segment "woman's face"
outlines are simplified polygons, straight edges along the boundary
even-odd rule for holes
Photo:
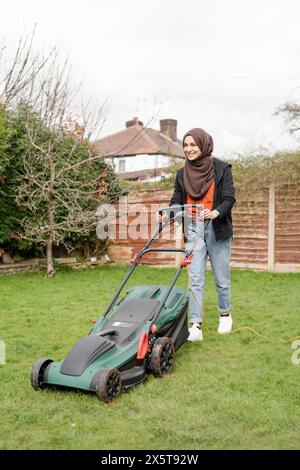
[[[184,152],[186,157],[190,160],[195,160],[201,155],[201,151],[200,149],[195,142],[192,136],[188,135],[184,140],[183,147]]]

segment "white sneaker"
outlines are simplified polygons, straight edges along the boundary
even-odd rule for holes
[[[227,315],[229,316],[220,316],[218,331],[219,334],[225,334],[231,332],[232,328],[233,321],[231,315]]]
[[[189,333],[188,341],[202,341],[203,339],[203,335],[201,327],[199,323],[193,323],[192,327],[188,329],[190,334]]]

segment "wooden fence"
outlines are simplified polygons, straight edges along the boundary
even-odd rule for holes
[[[233,210],[234,238],[232,247],[231,266],[234,267],[285,272],[300,272],[300,189],[296,187],[284,187],[276,188],[273,183],[270,187],[246,197],[239,196]],[[128,216],[126,221],[122,217],[117,227],[117,238],[110,241],[108,253],[111,259],[117,262],[129,261],[134,255],[145,243],[150,233],[150,221],[154,219],[157,208],[168,205],[172,191],[145,190],[133,192],[127,198]],[[147,255],[142,259],[144,263],[158,265],[178,265],[182,256],[180,255],[155,253]],[[173,231],[170,241],[166,240],[156,246],[164,247],[168,246],[177,247],[183,246],[182,237],[178,236],[181,232],[181,227],[177,228],[177,237]],[[147,235],[133,238],[130,235],[130,225],[140,215],[141,221],[140,230]],[[122,233],[123,239],[119,238]]]

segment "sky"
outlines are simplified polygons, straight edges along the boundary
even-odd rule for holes
[[[285,102],[299,98],[300,82],[300,26],[300,0],[99,0],[43,0],[0,0],[0,43],[5,44],[7,57],[14,52],[19,38],[29,36],[36,24],[35,47],[45,52],[58,44],[61,55],[69,58],[73,71],[73,81],[82,83],[84,97],[98,106],[108,99],[109,105],[101,137],[124,129],[126,121],[137,115],[144,123],[151,122],[150,127],[159,129],[159,119],[171,118],[178,120],[178,137],[182,138],[185,132],[194,127],[201,127],[213,136],[216,156],[225,157],[262,148],[271,151],[294,149],[297,143],[283,127],[282,120],[274,115],[276,108]]]

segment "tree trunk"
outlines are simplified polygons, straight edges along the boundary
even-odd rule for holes
[[[48,205],[48,216],[50,231],[49,229],[48,239],[46,243],[47,266],[47,275],[49,278],[53,277],[53,276],[55,272],[53,258],[53,236],[54,216],[54,212],[52,203],[50,202]]]
[[[52,240],[53,239],[49,239],[47,242],[46,246],[47,264],[47,276],[51,278],[54,274],[55,273],[53,259]]]
[[[54,193],[53,188],[53,184],[55,177],[55,167],[53,161],[51,152],[49,151],[47,155],[48,156],[50,172],[51,177],[48,194],[48,213],[49,231],[49,235],[46,246],[47,258],[47,274],[48,278],[52,278],[55,272],[53,260],[53,247],[54,233],[55,215],[53,203]]]

